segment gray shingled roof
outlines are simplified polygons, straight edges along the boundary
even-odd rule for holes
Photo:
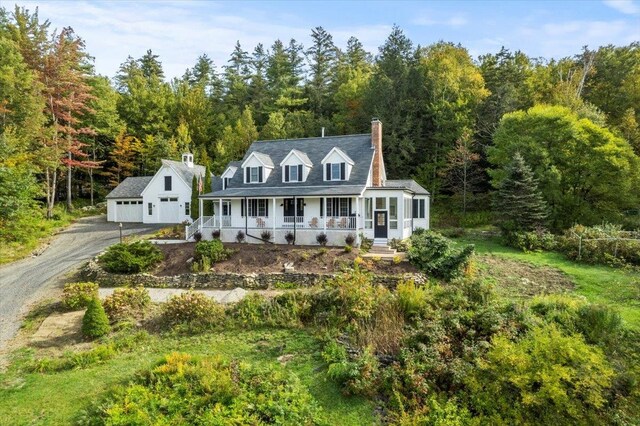
[[[123,181],[106,196],[107,199],[122,198],[141,198],[142,191],[144,190],[154,176],[144,176],[142,177],[128,177]]]
[[[385,183],[385,187],[390,188],[402,188],[407,189],[419,195],[429,195],[429,192],[413,180],[387,180]]]
[[[199,176],[204,176],[206,171],[206,167],[199,165],[194,165],[193,167],[189,167],[185,164],[181,162],[177,161],[163,159],[162,162],[163,165],[170,167],[177,173],[178,173],[188,186],[191,187],[192,181],[194,175]]]
[[[333,195],[337,190],[342,195],[360,194],[366,185],[373,154],[370,134],[354,135],[268,141],[258,141],[253,143],[245,154],[241,164],[254,152],[266,155],[277,165],[294,149],[304,153],[313,165],[305,182],[300,183],[282,182],[282,166],[274,167],[267,181],[262,184],[245,184],[242,171],[236,173],[230,182],[228,189],[221,191],[219,185],[213,192],[203,195],[208,197],[228,196],[232,197],[249,196],[308,195],[318,194],[321,190],[325,195],[329,189]],[[321,161],[334,147],[338,147],[351,158],[356,160],[348,181],[324,181],[323,167]]]

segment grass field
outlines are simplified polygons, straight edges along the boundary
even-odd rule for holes
[[[532,264],[556,268],[567,274],[576,284],[575,292],[586,297],[590,302],[602,304],[614,307],[618,310],[629,328],[640,330],[640,273],[601,265],[589,265],[575,262],[568,259],[562,254],[554,252],[533,252],[527,253],[504,246],[495,238],[467,237],[456,239],[458,243],[474,244],[478,253],[483,254],[488,254],[530,263]]]
[[[320,341],[306,331],[300,330],[266,329],[250,331],[232,329],[224,332],[214,332],[193,336],[152,336],[133,351],[116,355],[113,359],[87,368],[53,373],[24,373],[22,367],[31,356],[29,349],[18,352],[8,372],[0,375],[0,424],[23,425],[59,425],[72,424],[77,414],[101,396],[112,385],[128,381],[136,371],[153,366],[166,354],[176,351],[199,355],[220,355],[229,359],[236,359],[259,366],[269,366],[286,369],[296,374],[307,387],[322,408],[324,425],[365,425],[377,424],[372,403],[362,398],[342,396],[337,384],[327,379],[323,362],[320,356]],[[283,354],[290,354],[294,357],[284,365],[276,359]]]

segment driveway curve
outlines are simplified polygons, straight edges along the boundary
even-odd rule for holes
[[[29,306],[44,296],[46,292],[59,284],[62,277],[110,245],[119,242],[119,233],[118,224],[106,222],[106,217],[102,215],[81,219],[55,236],[48,247],[38,256],[26,258],[0,267],[0,352],[15,334],[20,326],[22,316],[27,312]],[[166,225],[137,224],[123,224],[122,235],[126,235],[150,233]]]

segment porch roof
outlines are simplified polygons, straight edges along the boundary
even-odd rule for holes
[[[248,197],[252,198],[267,197],[309,197],[314,196],[319,197],[328,196],[326,197],[337,196],[360,195],[366,187],[359,185],[341,185],[339,186],[320,186],[280,187],[242,188],[229,188],[200,195],[201,199],[224,198],[241,198]]]

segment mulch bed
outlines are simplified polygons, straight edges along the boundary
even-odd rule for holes
[[[317,246],[290,246],[286,245],[225,243],[224,246],[235,251],[233,255],[227,260],[213,265],[213,270],[217,272],[250,273],[266,273],[283,272],[283,263],[292,262],[296,272],[309,273],[334,273],[339,271],[345,266],[351,266],[358,255],[358,249],[354,248],[351,253],[346,253],[343,248],[336,248],[327,247],[323,249]],[[158,276],[164,276],[177,275],[191,272],[191,265],[186,261],[193,257],[195,243],[185,243],[181,244],[168,244],[156,246],[165,254],[165,259],[152,273]],[[380,274],[394,275],[406,273],[414,273],[418,270],[407,261],[395,263],[390,260],[380,260],[366,259],[361,266],[375,273]]]

